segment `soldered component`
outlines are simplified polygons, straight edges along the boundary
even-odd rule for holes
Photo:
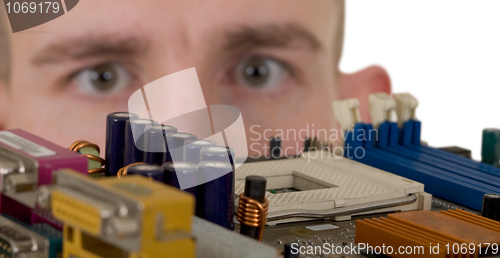
[[[440,150],[441,150],[458,155],[465,157],[469,159],[472,159],[472,154],[471,150],[467,149],[457,146],[450,146],[448,147],[444,147],[436,148]]]
[[[156,165],[144,164],[138,164],[128,167],[127,171],[127,175],[133,175],[135,174],[143,176],[159,182],[163,183],[164,179],[164,169],[160,166]]]
[[[269,225],[273,225],[277,223],[315,219],[328,217],[337,221],[348,220],[354,215],[371,212],[376,213],[382,211],[403,211],[419,209],[430,209],[431,196],[423,191],[425,186],[420,183],[376,169],[348,159],[335,157],[330,152],[304,152],[303,158],[274,160],[244,164],[236,170],[235,192],[239,196],[244,190],[246,177],[254,174],[267,178],[267,189],[279,190],[274,193],[266,191],[266,197],[269,201],[269,212],[267,220]]]
[[[52,181],[52,172],[57,169],[64,168],[71,168],[83,174],[88,174],[88,161],[86,156],[81,155],[52,143],[19,129],[0,132],[0,192],[1,212],[6,213],[24,222],[30,222],[30,209],[35,208],[36,188],[40,185],[50,184]]]
[[[191,234],[191,221],[194,205],[194,198],[188,194],[166,185],[137,175],[129,175],[119,179],[114,177],[95,180],[80,175],[71,170],[60,170],[55,174],[54,183],[49,194],[39,196],[39,205],[51,208],[55,217],[64,222],[64,240],[63,257],[67,258],[73,255],[81,257],[92,257],[96,255],[104,257],[194,257],[194,240]]]
[[[427,258],[432,251],[432,257],[466,257],[491,256],[497,254],[500,241],[500,223],[462,210],[457,209],[439,212],[431,211],[417,211],[389,214],[387,218],[358,220],[356,224],[356,236],[355,241],[366,254],[374,254],[374,248],[381,248],[377,254],[382,254],[394,257],[406,257],[417,254]],[[419,250],[414,248],[412,253],[402,252],[401,246],[404,250],[407,246],[422,248]],[[457,247],[466,246],[467,248],[456,251]],[[455,252],[452,251],[455,244]]]
[[[233,218],[234,214],[234,173],[231,164],[225,162],[215,161],[201,161],[198,165],[206,183],[199,186],[196,201],[196,215],[207,220],[226,228],[233,230],[234,226]]]
[[[214,147],[218,145],[214,142],[206,140],[195,140],[185,145],[184,154],[184,161],[189,162],[194,164],[198,164],[200,160],[200,152],[202,148],[207,147]]]
[[[115,112],[107,115],[106,122],[106,139],[105,158],[106,162],[105,166],[106,170],[106,175],[116,175],[119,169],[123,167],[124,161],[125,139],[125,134],[126,122],[130,119],[138,119],[137,115],[126,112]]]
[[[196,136],[192,134],[181,132],[176,132],[178,133],[174,133],[166,134],[165,136],[167,141],[168,147],[168,151],[169,157],[165,159],[166,162],[173,161],[175,162],[180,161],[184,161],[184,151],[185,145],[192,141],[197,140],[197,136]]]
[[[0,216],[0,257],[14,257],[12,258],[22,257],[57,258],[61,251],[62,245],[62,233],[46,224],[24,225],[3,216]]]
[[[481,216],[497,221],[500,221],[500,194],[485,194],[483,197],[483,201],[482,205]]]
[[[245,191],[239,195],[239,201],[237,213],[237,220],[241,223],[240,232],[242,234],[256,239],[262,241],[265,226],[267,222],[267,217],[269,202],[265,197],[267,180],[263,177],[259,176],[247,176],[245,179]]]
[[[200,154],[200,161],[217,161],[224,162],[232,164],[234,164],[235,150],[231,148],[222,146],[218,146],[214,147],[206,147],[201,149]]]
[[[138,162],[130,164],[126,166],[125,166],[118,170],[117,177],[118,178],[120,178],[127,175],[128,171],[128,168],[135,165],[143,164],[147,164],[148,163],[141,162]]]
[[[500,187],[499,168],[455,155],[421,144],[421,133],[422,127],[421,122],[416,119],[415,112],[419,102],[409,93],[404,94],[394,94],[394,99],[396,103],[396,112],[398,116],[398,123],[387,121],[381,123],[375,131],[372,124],[356,123],[352,129],[346,131],[343,156],[354,160],[425,184],[426,190],[435,196],[480,211],[484,194],[493,193],[500,194]],[[499,156],[495,154],[500,148],[495,143],[500,134],[494,130],[490,130],[493,141],[491,147],[491,162],[498,161]],[[353,117],[353,114],[348,112],[343,115]],[[359,112],[356,106],[354,112]]]
[[[123,166],[138,162],[142,162],[144,158],[144,139],[147,126],[152,126],[157,124],[155,121],[147,119],[132,119],[127,121],[126,120],[125,133],[125,142],[124,161]],[[133,138],[136,134],[137,139]]]
[[[203,178],[199,172],[199,167],[193,163],[187,162],[167,162],[162,165],[164,172],[164,183],[191,193],[196,196],[198,191],[197,190],[197,186],[203,183]],[[183,185],[188,185],[185,187],[181,187],[181,183],[179,181],[179,177],[183,181]]]
[[[299,257],[298,252],[293,252],[292,247],[292,245],[293,243],[288,242],[290,243],[285,243],[284,248],[284,258],[297,258]]]
[[[493,128],[488,128],[483,130],[482,137],[482,145],[481,152],[482,162],[495,166],[498,166],[500,161],[500,130]]]
[[[148,127],[145,133],[144,156],[143,162],[151,164],[162,165],[166,151],[164,135],[163,131],[163,127],[160,125],[156,125],[154,126]]]
[[[174,127],[169,125],[161,124],[161,125],[163,129],[164,134],[167,135],[165,134],[177,133],[178,131],[178,129]]]
[[[328,151],[332,152],[334,150],[333,146],[335,146],[330,142],[325,140],[321,140],[317,137],[306,137],[305,141],[304,142],[304,152],[315,151],[321,150],[324,151]]]
[[[197,217],[193,217],[193,233],[197,240],[196,247],[196,257],[199,258],[251,258],[277,258],[277,250],[273,247],[267,244],[261,243],[256,240],[231,231],[203,219]]]
[[[84,140],[80,140],[74,142],[68,149],[72,151],[77,152],[87,157],[88,161],[88,171],[89,175],[94,176],[100,178],[104,173],[106,169],[101,167],[105,164],[105,160],[100,157],[100,147],[95,144]]]
[[[281,141],[282,141],[280,137],[272,137],[270,141],[270,149],[269,147],[270,153],[270,158],[273,159],[278,159],[280,158],[282,154],[281,145]]]

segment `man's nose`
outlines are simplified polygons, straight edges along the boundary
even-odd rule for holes
[[[176,127],[181,131],[198,135],[210,135],[212,132],[208,110],[198,77],[194,67],[165,76],[147,84],[139,89],[131,95],[128,102],[129,112],[139,115],[139,117],[150,119]]]

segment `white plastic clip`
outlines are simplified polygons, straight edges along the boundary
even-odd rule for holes
[[[369,95],[369,110],[371,115],[371,119],[373,126],[376,130],[382,122],[388,121],[391,119],[391,115],[395,110],[396,106],[396,102],[386,93],[380,92],[382,93],[375,93]]]
[[[333,111],[336,118],[339,122],[342,130],[348,130],[353,128],[355,123],[361,122],[361,118],[359,110],[359,103],[358,99],[347,99],[345,100],[337,100],[332,102]]]
[[[418,107],[418,101],[415,97],[408,93],[402,93],[398,94],[394,94],[393,97],[396,103],[396,111],[398,119],[398,127],[402,127],[405,122],[409,120],[415,120],[416,118],[415,112],[417,107]]]

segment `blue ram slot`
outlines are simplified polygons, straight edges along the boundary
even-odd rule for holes
[[[424,153],[432,156],[438,158],[445,160],[480,171],[492,175],[496,176],[500,176],[500,168],[495,167],[484,163],[479,162],[457,155],[441,150],[437,149],[427,146],[420,145],[420,140],[421,122],[409,120],[410,121],[405,122],[404,126],[401,131],[401,134],[406,138],[412,138],[411,143],[408,143],[408,141],[404,141],[400,142],[403,146],[403,147]],[[407,135],[413,135],[410,137]]]
[[[355,155],[351,155],[346,151],[345,156],[354,160],[425,184],[426,191],[436,196],[477,210],[481,209],[483,195],[487,193],[500,193],[500,188],[481,183],[423,163],[418,161],[392,154],[387,152],[382,149],[373,148],[373,137],[364,137],[374,135],[371,125],[356,124],[354,130],[347,133],[346,142],[346,148],[365,147],[365,155],[361,157]],[[381,135],[377,145],[384,144],[382,140],[385,136]]]
[[[500,186],[500,177],[491,175],[447,160],[441,159],[431,155],[413,150],[414,149],[405,148],[393,141],[386,147],[380,148],[385,151],[417,161],[461,176],[496,187],[496,186]],[[399,130],[397,123],[389,123],[390,131],[384,127],[379,130],[379,135],[389,134],[391,135],[390,139],[398,138]]]

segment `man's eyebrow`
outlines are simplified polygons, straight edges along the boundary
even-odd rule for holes
[[[283,47],[298,43],[305,43],[311,50],[317,50],[321,48],[321,43],[313,34],[300,25],[295,23],[290,23],[282,25],[247,26],[238,27],[238,29],[232,30],[225,34],[226,41],[224,45],[225,49],[231,50],[261,47]]]
[[[86,36],[71,38],[65,40],[59,41],[44,48],[36,54],[34,56],[31,60],[32,64],[39,65],[50,63],[55,63],[68,60],[78,60],[86,58],[104,56],[134,56],[146,54],[149,48],[149,42],[143,38],[137,37],[123,37],[107,35],[101,36]]]

